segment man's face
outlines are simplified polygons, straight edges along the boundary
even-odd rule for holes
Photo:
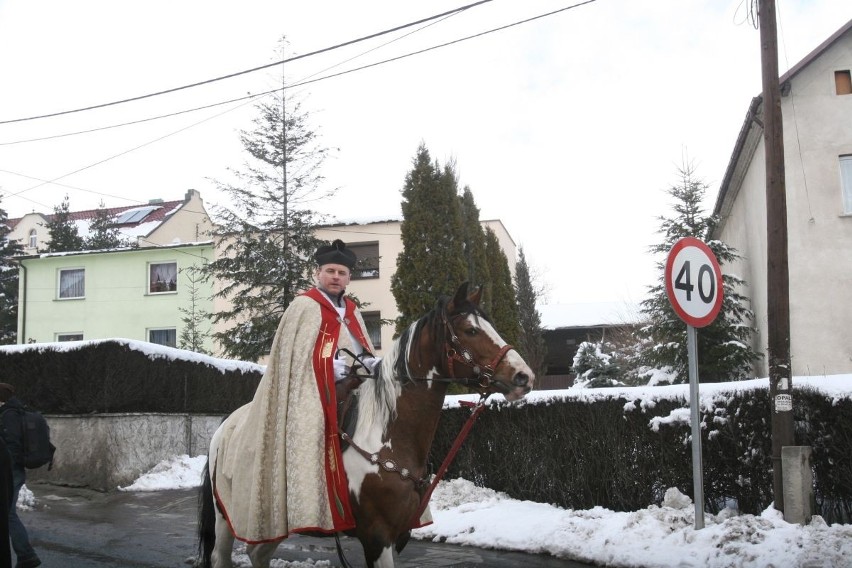
[[[320,266],[317,270],[318,287],[334,295],[340,294],[346,287],[349,284],[351,275],[349,269],[343,265],[330,263]]]

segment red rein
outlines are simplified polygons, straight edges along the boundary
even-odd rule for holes
[[[453,445],[444,460],[433,480],[424,494],[419,507],[412,521],[412,525],[416,525],[427,506],[430,498],[435,488],[444,475],[470,431],[476,419],[486,407],[484,403],[485,398],[481,398],[479,402],[475,403],[466,401],[460,401],[460,405],[473,408],[470,416],[456,438]]]

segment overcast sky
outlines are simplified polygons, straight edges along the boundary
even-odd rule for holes
[[[549,303],[606,301],[636,303],[656,276],[647,248],[656,241],[657,216],[672,213],[665,189],[677,180],[677,167],[687,155],[709,186],[707,208],[711,208],[750,99],[761,92],[759,33],[747,19],[748,0],[598,0],[538,20],[381,65],[293,88],[326,147],[337,149],[324,171],[329,186],[340,188],[335,199],[316,206],[342,220],[399,217],[400,190],[421,141],[441,164],[454,159],[462,186],[471,187],[483,219],[501,219],[548,291]],[[223,1],[0,0],[0,122],[88,107],[200,82],[318,50],[463,6],[466,1]],[[203,86],[97,110],[0,125],[0,204],[13,218],[34,210],[49,213],[68,193],[73,210],[144,203],[150,198],[181,199],[188,188],[198,189],[207,204],[225,203],[210,179],[228,180],[227,167],[239,168],[245,160],[237,135],[256,116],[251,102],[242,101],[119,128],[30,142],[20,141],[118,125],[257,94],[281,86],[280,66]],[[284,65],[288,85],[419,51],[573,5],[572,0],[495,0],[454,16]],[[779,1],[779,68],[784,72],[852,18],[852,3],[840,0]],[[278,40],[286,34],[289,44],[283,54]]]

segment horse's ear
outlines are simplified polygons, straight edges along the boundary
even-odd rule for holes
[[[483,289],[482,286],[477,286],[473,290],[468,297],[468,300],[476,306],[478,307],[480,303]]]
[[[465,282],[460,285],[453,298],[452,302],[453,310],[463,305],[468,299],[468,292],[469,282]]]

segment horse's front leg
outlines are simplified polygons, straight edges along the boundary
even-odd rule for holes
[[[270,565],[272,557],[279,543],[276,542],[272,543],[266,543],[249,545],[245,548],[251,562],[252,568],[268,568]]]

